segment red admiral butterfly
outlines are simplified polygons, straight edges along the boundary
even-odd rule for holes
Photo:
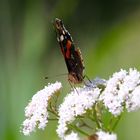
[[[73,83],[75,84],[82,83],[84,78],[83,72],[84,68],[83,60],[82,57],[81,52],[79,48],[75,48],[72,38],[69,33],[65,28],[63,23],[60,19],[56,18],[54,22],[54,26],[57,34],[57,39],[59,43],[61,50],[62,54],[63,54],[68,71],[68,80]]]

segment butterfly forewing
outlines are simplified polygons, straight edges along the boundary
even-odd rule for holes
[[[63,54],[68,71],[68,80],[73,83],[75,84],[80,83],[84,82],[83,81],[84,76],[83,74],[84,66],[82,57],[81,52],[79,48],[75,48],[72,38],[69,33],[65,28],[63,23],[60,19],[56,18],[54,22],[54,26],[57,34],[57,39],[59,43],[61,50],[62,54]]]

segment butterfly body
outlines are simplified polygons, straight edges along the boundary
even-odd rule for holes
[[[65,28],[61,20],[57,18],[56,18],[54,22],[54,26],[57,33],[57,39],[59,43],[61,50],[62,54],[63,54],[68,71],[68,80],[73,83],[76,84],[78,83],[82,83],[84,78],[83,72],[84,70],[84,66],[82,56],[79,48],[75,48],[72,38],[69,33]]]

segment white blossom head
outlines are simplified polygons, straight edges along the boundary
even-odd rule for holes
[[[116,116],[120,115],[123,111],[126,105],[127,110],[130,111],[138,109],[140,106],[140,100],[136,100],[137,96],[139,99],[140,92],[139,87],[138,89],[140,82],[140,73],[135,69],[130,68],[128,72],[124,70],[122,70],[119,72],[114,73],[112,77],[107,81],[107,84],[105,89],[101,95],[100,98],[100,100],[102,100],[105,106],[109,111],[110,112],[115,116]]]
[[[102,131],[98,131],[97,133],[96,131],[96,134],[98,138],[97,140],[117,140],[117,135],[113,133],[110,133]]]
[[[26,120],[23,122],[22,127],[22,131],[24,135],[28,135],[33,131],[35,131],[35,128],[38,127],[40,129],[44,129],[48,121],[48,113],[47,109],[48,105],[48,101],[50,100],[51,96],[52,96],[60,90],[61,88],[62,87],[60,82],[56,82],[53,84],[48,84],[48,86],[45,86],[44,89],[43,89],[39,91],[33,96],[31,101],[30,101],[28,105],[25,109],[25,114]]]
[[[65,136],[65,133],[68,129],[67,124],[69,124],[73,122],[76,118],[78,116],[85,114],[87,109],[91,109],[94,105],[98,98],[100,93],[100,89],[98,88],[88,88],[84,87],[82,88],[76,88],[69,94],[64,98],[64,102],[60,105],[59,110],[59,119],[58,123],[59,123],[57,130],[58,135],[61,139],[62,138]]]

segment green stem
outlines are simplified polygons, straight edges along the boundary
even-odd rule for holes
[[[115,123],[112,128],[112,131],[114,131],[116,127],[122,116],[122,114],[119,116],[118,117]]]
[[[101,125],[99,121],[98,122],[98,118],[97,113],[95,108],[94,111],[95,121],[97,125],[98,130],[99,129],[101,128]]]
[[[114,116],[112,116],[109,122],[107,129],[110,133],[111,130],[111,125],[113,121]]]
[[[56,112],[53,110],[47,109],[49,112],[53,114],[57,117],[59,117],[57,113],[58,112]]]
[[[50,101],[49,108],[48,106],[47,110],[56,116],[59,117],[58,114],[57,109],[56,111],[56,107],[55,109],[52,105]]]
[[[85,126],[90,129],[94,129],[92,127],[87,124],[84,120],[80,119],[83,124],[79,127]]]
[[[59,95],[59,92],[56,94],[56,98],[54,102],[55,102],[55,105],[54,106],[55,106],[55,108],[57,108],[58,97],[60,97],[58,96]],[[57,94],[58,94],[58,95]]]
[[[56,118],[48,118],[49,121],[58,121],[58,119]]]
[[[92,120],[94,123],[96,120],[90,116],[88,116],[90,120]]]
[[[72,129],[73,129],[86,136],[89,136],[89,134],[85,132],[76,126],[71,124],[67,125]]]

